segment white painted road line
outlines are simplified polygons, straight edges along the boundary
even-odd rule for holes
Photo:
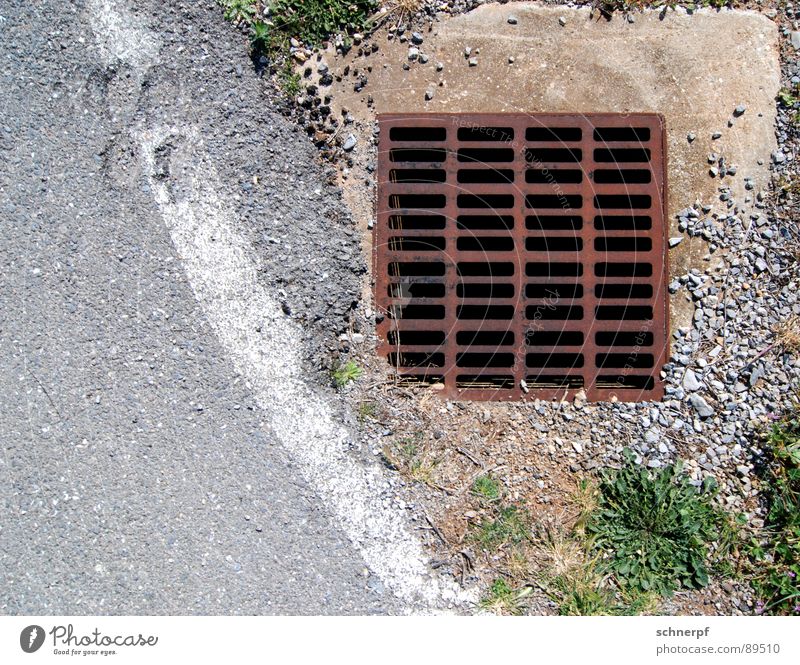
[[[382,506],[381,492],[386,483],[379,468],[359,465],[346,454],[348,432],[335,422],[325,400],[304,382],[301,372],[299,331],[259,283],[255,265],[248,255],[247,243],[237,232],[227,212],[231,207],[217,194],[215,169],[203,155],[202,140],[196,128],[149,130],[141,139],[145,169],[162,215],[187,272],[193,290],[224,348],[256,397],[275,435],[299,462],[305,479],[318,493],[351,541],[358,547],[367,566],[412,610],[420,606],[435,611],[475,600],[453,583],[446,583],[431,574],[421,542],[411,533],[402,510]],[[172,145],[170,158],[171,188],[156,176],[156,151],[167,144]],[[180,192],[178,201],[172,198],[171,190]]]

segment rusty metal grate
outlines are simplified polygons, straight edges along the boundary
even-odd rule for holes
[[[663,117],[655,114],[417,114],[379,115],[380,135],[374,265],[376,306],[384,318],[378,323],[379,351],[397,370],[401,381],[431,384],[447,397],[474,400],[569,397],[582,388],[590,400],[625,400],[660,399],[664,393],[659,374],[665,360],[668,318],[665,225],[665,137]]]

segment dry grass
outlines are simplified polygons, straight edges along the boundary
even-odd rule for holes
[[[776,325],[774,330],[776,337],[776,344],[783,348],[787,352],[795,354],[800,351],[800,316],[794,315],[786,320]]]
[[[595,482],[587,478],[577,480],[575,489],[573,493],[570,497],[568,505],[576,512],[573,515],[574,529],[583,534],[586,520],[590,514],[594,512],[597,507],[599,498],[599,489]]]
[[[583,567],[586,557],[584,549],[576,539],[572,537],[563,521],[553,518],[549,518],[540,522],[535,529],[535,541],[538,558],[547,576],[572,576]]]
[[[384,0],[382,6],[386,11],[373,17],[382,23],[390,20],[395,24],[399,24],[406,21],[417,12],[419,11],[423,4],[422,0]]]

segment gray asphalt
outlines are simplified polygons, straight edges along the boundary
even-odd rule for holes
[[[190,113],[199,124],[223,184],[251,217],[268,208],[267,196],[310,195],[317,174],[311,145],[270,108],[273,104],[250,66],[244,38],[223,22],[215,2],[136,2],[138,16],[162,40],[157,62],[142,78],[122,62],[107,67],[94,44],[84,3],[0,1],[0,445],[0,612],[7,614],[158,614],[379,613],[396,611],[395,603],[366,572],[358,553],[331,523],[314,490],[306,485],[263,423],[263,415],[222,351],[195,300],[143,175],[130,129]],[[261,173],[306,173],[306,182],[273,178],[271,189],[252,193],[242,184]],[[326,189],[315,197],[322,208],[342,206],[334,193]],[[352,298],[344,292],[328,314],[338,316]],[[286,148],[264,157],[259,147],[278,141]]]

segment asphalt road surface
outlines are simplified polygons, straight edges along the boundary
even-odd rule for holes
[[[0,5],[0,444],[0,612],[7,614],[147,614],[392,613],[405,609],[348,538],[314,484],[303,479],[303,463],[279,442],[271,414],[232,361],[195,289],[164,213],[183,209],[160,159],[187,142],[203,146],[202,168],[211,171],[224,196],[243,205],[235,151],[274,141],[303,141],[285,119],[262,111],[271,104],[250,66],[243,37],[224,23],[214,2],[123,2],[115,0],[34,3],[2,1]],[[179,131],[191,124],[199,134],[170,141],[157,134],[166,123]],[[302,171],[311,148],[297,156],[284,155],[281,172]],[[305,192],[315,185],[291,180],[275,180]],[[142,145],[151,145],[150,173]]]

